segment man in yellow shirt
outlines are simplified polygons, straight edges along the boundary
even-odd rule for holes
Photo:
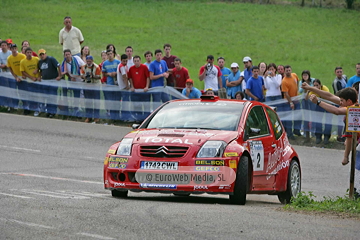
[[[18,86],[21,81],[21,78],[22,74],[20,70],[20,64],[21,60],[25,59],[26,57],[23,53],[18,53],[18,49],[16,44],[11,44],[10,47],[10,51],[13,53],[8,57],[7,61],[7,65],[12,75],[14,76],[15,80],[9,79],[8,84],[9,82],[9,87],[16,90],[18,87],[21,91],[21,86]],[[17,94],[17,92],[14,97],[9,103],[10,107],[14,107],[16,110],[18,107],[19,100]]]
[[[32,54],[32,50],[30,47],[25,50],[26,59],[21,60],[20,65],[20,70],[22,73],[22,79],[26,79],[27,85],[26,89],[29,93],[32,92],[41,92],[40,89],[39,85],[38,85],[33,82],[40,81],[41,81],[40,74],[38,68],[39,57],[33,57]],[[27,106],[26,106],[25,110],[31,110],[35,111],[34,116],[38,116],[39,114],[38,104],[37,103],[33,101],[29,101]],[[24,110],[24,114],[28,114],[29,112]]]

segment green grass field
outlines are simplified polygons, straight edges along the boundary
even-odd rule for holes
[[[26,0],[11,1],[3,0],[1,4],[1,13],[2,19],[0,26],[2,39],[12,38],[14,42],[20,45],[23,39],[29,40],[33,49],[45,48],[49,54],[62,61],[62,46],[58,44],[58,34],[63,25],[63,19],[66,15],[73,17],[73,25],[81,29],[85,39],[84,44],[90,46],[91,54],[95,56],[95,62],[100,63],[100,53],[108,43],[113,43],[121,54],[127,45],[134,47],[134,53],[143,56],[144,51],[162,48],[164,43],[172,44],[172,54],[179,56],[190,72],[190,76],[196,81],[196,87],[203,88],[202,84],[198,79],[198,70],[205,62],[207,54],[225,57],[227,68],[233,62],[241,63],[244,56],[250,56],[255,64],[261,62],[281,64],[290,64],[299,76],[304,69],[310,70],[313,77],[318,78],[331,89],[335,66],[342,66],[346,75],[351,76],[355,75],[355,64],[360,62],[358,40],[360,36],[358,25],[360,18],[359,12],[342,9],[311,8],[288,5],[266,5],[199,1],[147,0],[149,1],[131,0],[114,1],[106,0],[99,1],[91,0],[84,1]]]

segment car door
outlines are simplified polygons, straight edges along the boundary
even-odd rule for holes
[[[267,167],[269,163],[269,156],[273,155],[274,149],[274,138],[272,133],[271,135],[268,119],[263,106],[259,105],[255,106],[250,110],[245,123],[245,127],[244,138],[247,141],[249,149],[253,167],[253,180],[252,191],[265,191],[273,189],[274,181],[274,177],[267,173]]]

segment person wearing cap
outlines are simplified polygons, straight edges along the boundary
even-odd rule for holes
[[[91,119],[95,119],[93,123],[98,123],[100,114],[100,89],[94,88],[88,90],[85,86],[84,91],[84,96],[86,100],[85,107],[86,117],[85,122],[88,123]],[[89,55],[86,58],[86,65],[82,66],[81,71],[81,76],[86,84],[92,84],[101,85],[101,71],[99,66],[93,62],[93,56]]]
[[[221,71],[219,67],[213,64],[214,60],[214,59],[213,55],[208,55],[207,58],[207,63],[203,66],[200,68],[199,75],[199,79],[200,81],[204,81],[205,86],[204,89],[208,89],[211,88],[217,96],[217,94],[220,86],[221,89],[223,87],[222,82],[221,75],[222,75]]]
[[[236,97],[236,93],[243,90],[242,87],[242,82],[244,78],[244,77],[243,73],[240,72],[238,64],[234,62],[234,63],[231,64],[231,71],[232,71],[229,75],[227,80],[226,81],[227,91],[227,95],[231,97],[231,99],[235,99]]]
[[[71,17],[67,16],[64,19],[64,23],[65,27],[60,30],[59,35],[59,43],[63,46],[63,50],[70,49],[70,50],[73,56],[74,55],[80,56],[81,49],[81,45],[84,41],[84,38],[81,31],[77,28],[73,26],[72,25],[72,21]]]
[[[174,77],[175,82],[174,83],[174,88],[181,92],[186,86],[186,80],[190,78],[189,75],[188,69],[182,66],[182,63],[180,58],[175,58],[174,63],[175,67],[173,68],[171,73]]]
[[[7,60],[10,55],[11,55],[11,51],[8,49],[8,45],[6,41],[2,41],[1,40],[0,45],[2,51],[0,53],[0,72],[8,72],[10,71],[8,67],[7,66]]]
[[[186,89],[185,87],[182,91],[182,94],[191,99],[196,99],[201,97],[201,91],[194,87],[193,84],[194,84],[192,79],[187,79],[186,82]]]

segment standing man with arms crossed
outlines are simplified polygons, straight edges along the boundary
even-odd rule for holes
[[[175,84],[174,86],[178,91],[183,92],[181,91],[185,88],[186,80],[190,78],[189,76],[188,69],[182,66],[182,63],[180,58],[175,58],[174,62],[175,66],[176,67],[172,69],[172,74],[175,80]]]
[[[74,55],[80,56],[81,52],[81,45],[84,41],[84,38],[80,30],[72,25],[72,21],[71,17],[67,16],[64,19],[64,23],[65,27],[59,31],[59,43],[64,46],[63,47],[63,51],[64,50],[69,48],[73,56]]]
[[[162,59],[163,60],[166,62],[168,69],[169,76],[167,77],[166,82],[167,86],[169,86],[174,87],[175,85],[174,79],[174,75],[170,74],[172,73],[174,66],[175,68],[175,64],[174,62],[177,57],[178,56],[172,55],[171,54],[171,45],[169,44],[164,44],[163,49],[164,47],[165,55]]]
[[[45,50],[41,48],[38,52],[38,57],[39,55],[40,59],[38,63],[38,68],[40,72],[42,81],[43,80],[51,80],[56,79],[57,81],[61,80],[61,70],[60,65],[56,59],[52,57],[47,55]],[[57,98],[57,91],[58,87],[56,86],[44,85],[41,86],[42,90],[43,91],[41,92],[47,96],[45,100],[44,98],[44,103],[46,99],[46,116],[51,118],[56,114],[57,110],[57,105],[49,103],[49,101],[55,102]]]

